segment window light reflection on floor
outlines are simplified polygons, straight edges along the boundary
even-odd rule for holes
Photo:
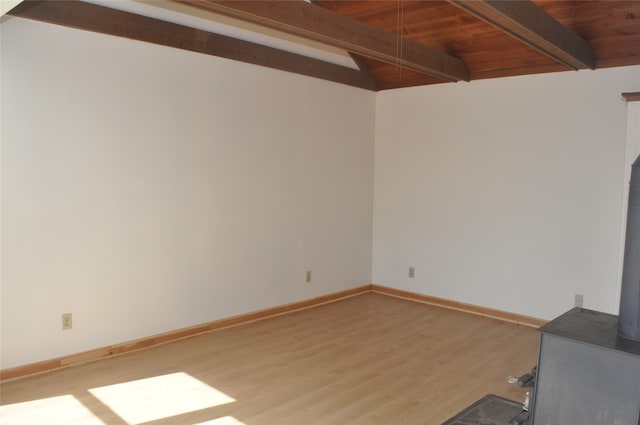
[[[77,399],[72,395],[64,395],[53,397],[45,398],[0,406],[0,423],[4,425],[44,425],[72,423],[80,423],[84,425],[105,425],[105,423],[97,417]]]
[[[245,423],[238,420],[231,416],[224,416],[226,417],[222,417],[207,421],[203,422],[199,422],[192,425],[246,425]]]
[[[183,372],[169,374],[90,389],[89,392],[130,425],[135,425],[159,419],[167,418],[199,410],[234,402],[235,399]],[[240,422],[214,422],[210,421],[203,424],[243,424]]]

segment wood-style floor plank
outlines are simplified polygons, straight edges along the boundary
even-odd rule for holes
[[[538,334],[533,328],[373,293],[368,293],[318,307],[223,330],[138,352],[7,383],[0,385],[0,422],[4,424],[129,425],[207,424],[274,425],[302,424],[321,425],[346,424],[354,425],[439,424],[489,392],[520,401],[524,398],[524,390],[505,382],[508,375],[528,372],[537,360]]]

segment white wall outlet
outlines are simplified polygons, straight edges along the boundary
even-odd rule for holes
[[[415,276],[415,268],[413,267],[409,267],[408,276],[410,278],[414,278]]]
[[[62,328],[63,330],[67,330],[72,329],[72,313],[64,313],[66,314],[62,314]]]
[[[306,273],[306,283],[310,283],[311,281],[312,275],[310,270],[307,270]]]
[[[574,301],[575,307],[583,308],[583,295],[581,294],[575,294]]]

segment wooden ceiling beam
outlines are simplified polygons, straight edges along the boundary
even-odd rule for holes
[[[387,32],[313,4],[302,1],[290,1],[284,0],[266,1],[170,0],[178,3],[241,20],[312,40],[353,53],[449,81],[469,80],[469,73],[463,61],[458,58],[409,40],[399,40],[396,34]]]
[[[377,90],[377,83],[368,73],[296,54],[236,39],[189,27],[89,3],[77,1],[25,1],[8,12],[9,15],[105,34],[221,57],[313,77],[370,90]]]
[[[362,72],[368,74],[371,78],[375,80],[375,78],[368,68],[368,67],[363,57],[356,54],[352,53],[349,52],[348,54],[360,70]],[[315,5],[318,6],[323,7],[321,6],[323,5],[319,4],[319,0],[309,0],[310,3]]]
[[[573,69],[595,69],[595,61],[591,46],[587,42],[532,2],[528,0],[447,0],[452,4],[464,10],[566,66]]]
[[[622,97],[628,102],[633,102],[640,101],[640,92],[628,92],[626,93],[622,93]]]

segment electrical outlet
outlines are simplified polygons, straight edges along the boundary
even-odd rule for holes
[[[62,314],[62,328],[63,330],[67,330],[72,329],[72,313],[64,313],[66,314]]]
[[[581,294],[575,294],[574,301],[575,307],[583,308],[583,295]]]
[[[410,278],[414,278],[415,276],[415,268],[413,267],[409,267],[408,276]]]
[[[310,283],[311,281],[312,275],[310,270],[309,270],[307,271],[306,272],[306,283]]]

